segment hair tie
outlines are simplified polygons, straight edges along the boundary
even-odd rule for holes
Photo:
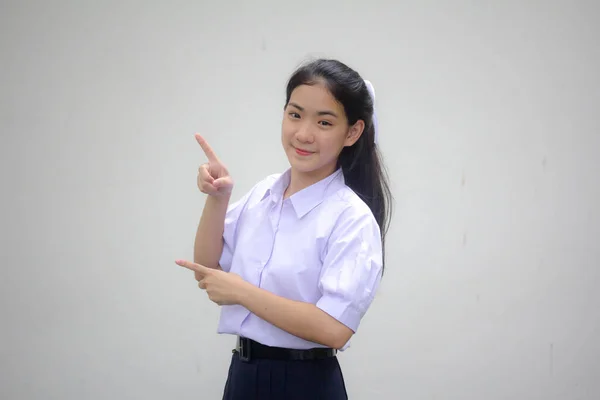
[[[378,129],[377,116],[375,106],[375,91],[373,86],[369,80],[364,80],[367,87],[369,93],[372,99],[373,105],[373,112],[372,121],[374,128],[374,141],[377,145],[378,141]]]

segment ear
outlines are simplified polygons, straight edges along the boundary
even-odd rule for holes
[[[344,144],[345,147],[349,147],[356,143],[362,134],[364,130],[365,126],[365,124],[363,120],[358,120],[356,123],[349,128]]]

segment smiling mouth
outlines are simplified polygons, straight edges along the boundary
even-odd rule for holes
[[[301,149],[295,148],[296,153],[303,156],[307,156],[313,154],[313,152],[306,151]]]

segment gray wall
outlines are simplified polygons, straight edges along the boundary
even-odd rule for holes
[[[195,183],[197,167],[205,159],[192,134],[202,132],[227,164],[236,180],[234,197],[239,197],[259,179],[288,167],[279,139],[286,78],[301,61],[316,56],[338,57],[376,85],[382,144],[397,204],[388,244],[388,267],[381,290],[348,351],[340,356],[351,399],[471,400],[522,399],[596,399],[600,397],[600,247],[600,123],[600,52],[599,4],[592,1],[507,2],[433,1],[351,3],[333,0],[324,2],[74,2],[2,1],[0,6],[1,260],[0,398],[9,399],[218,399],[224,385],[233,338],[216,334],[218,310],[197,287],[191,273],[173,264],[175,258],[191,258],[194,234],[204,200]]]

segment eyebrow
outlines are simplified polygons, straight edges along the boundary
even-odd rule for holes
[[[325,111],[319,111],[318,110],[317,115],[321,116],[324,115],[328,115],[338,118],[338,115],[332,111],[328,110],[323,110]],[[289,101],[288,106],[292,106],[303,112],[305,109],[297,104]]]

